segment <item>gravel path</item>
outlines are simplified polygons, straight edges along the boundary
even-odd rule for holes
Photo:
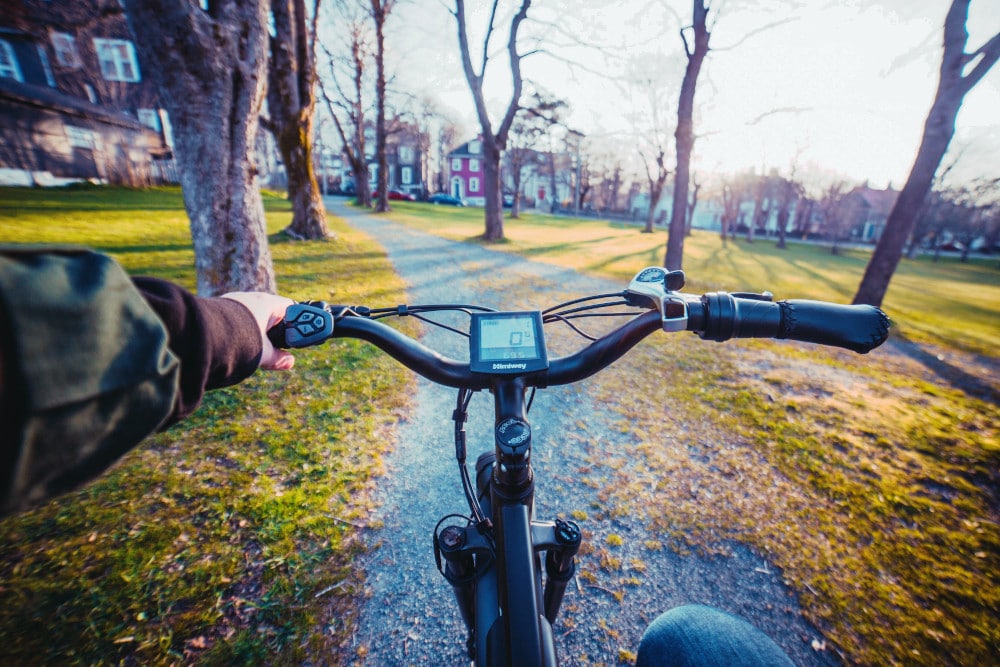
[[[430,534],[439,518],[451,512],[467,513],[454,457],[452,413],[456,392],[420,379],[409,418],[398,426],[395,448],[379,493],[381,529],[370,531],[366,539],[374,548],[365,565],[369,593],[353,648],[371,665],[468,665],[464,650],[465,634],[450,587],[435,569]],[[620,649],[636,650],[643,628],[660,612],[677,605],[694,602],[712,605],[743,616],[772,636],[799,665],[835,664],[831,655],[810,648],[821,635],[803,620],[792,592],[784,586],[777,571],[748,550],[735,545],[732,557],[701,558],[693,555],[679,555],[667,549],[642,554],[645,569],[637,574],[642,584],[631,588],[621,602],[599,587],[580,582],[569,587],[555,632],[562,665],[619,664]],[[622,286],[583,276],[572,271],[467,244],[448,241],[348,209],[335,200],[327,200],[331,211],[381,242],[399,274],[409,283],[409,303],[476,303],[501,308],[546,307],[558,301],[544,293],[569,286],[577,295],[620,290]],[[618,454],[629,451],[630,436],[610,426],[621,418],[592,399],[585,384],[539,391],[531,412],[536,468],[536,514],[543,519],[592,508],[598,492],[573,477],[578,468],[593,464],[592,454],[596,446]],[[469,425],[469,461],[492,446],[492,397],[480,392],[472,401]],[[647,537],[641,522],[627,517],[582,522],[594,542],[612,532],[639,545]],[[426,327],[424,343],[448,356],[467,358],[467,341],[436,327]],[[532,303],[511,303],[512,295],[535,294]],[[577,434],[557,443],[553,438],[564,431]]]

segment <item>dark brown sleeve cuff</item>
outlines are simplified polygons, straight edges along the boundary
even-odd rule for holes
[[[172,413],[164,427],[186,417],[198,407],[206,391],[235,384],[250,376],[259,366],[263,348],[258,326],[251,312],[243,305],[230,299],[198,297],[169,282],[152,278],[134,278],[134,284],[163,322],[168,332],[170,350],[180,359],[181,367],[178,397]]]

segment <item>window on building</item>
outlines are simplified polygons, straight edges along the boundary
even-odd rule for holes
[[[89,101],[94,104],[98,104],[98,99],[95,90],[92,85],[88,84],[84,84],[84,88],[87,95]]]
[[[69,125],[65,125],[64,127],[68,142],[71,147],[77,147],[90,149],[94,147],[95,142],[94,133],[88,129]]]
[[[161,125],[159,113],[157,109],[138,109],[137,113],[140,123],[158,132],[161,132]]]
[[[412,167],[402,167],[401,172],[401,180],[402,184],[412,184]]]
[[[23,77],[12,46],[5,40],[0,39],[0,78],[12,78],[23,83]]]
[[[399,159],[401,163],[412,163],[414,160],[414,153],[412,147],[408,146],[399,146]]]
[[[454,173],[454,171],[460,171],[462,168],[462,162],[461,158],[452,158],[451,169]]]
[[[95,39],[93,41],[96,50],[103,78],[109,81],[137,82],[141,80],[134,46],[130,41],[114,39]]]
[[[477,172],[480,170],[479,159],[470,159],[469,168],[471,172]]]
[[[36,44],[36,47],[40,61],[41,62],[46,79],[47,84],[51,87],[56,87],[56,83],[54,77],[50,64],[46,50],[41,44]]]
[[[53,32],[50,36],[57,62],[61,66],[71,68],[78,68],[82,65],[77,50],[74,37],[70,34],[58,32]]]
[[[474,140],[469,142],[469,152],[475,154],[480,153],[481,146],[481,142],[478,140]]]
[[[469,183],[469,192],[479,192],[479,178],[470,178]]]

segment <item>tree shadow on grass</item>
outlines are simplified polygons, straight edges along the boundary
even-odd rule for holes
[[[926,346],[908,339],[905,335],[897,333],[893,338],[895,348],[910,358],[916,361],[932,372],[952,387],[961,391],[970,397],[1000,405],[1000,386],[976,376],[948,361],[943,357],[929,350]]]

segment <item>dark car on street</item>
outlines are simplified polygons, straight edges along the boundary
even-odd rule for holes
[[[428,197],[428,201],[433,204],[439,205],[460,206],[466,206],[462,200],[444,193],[437,193]]]

